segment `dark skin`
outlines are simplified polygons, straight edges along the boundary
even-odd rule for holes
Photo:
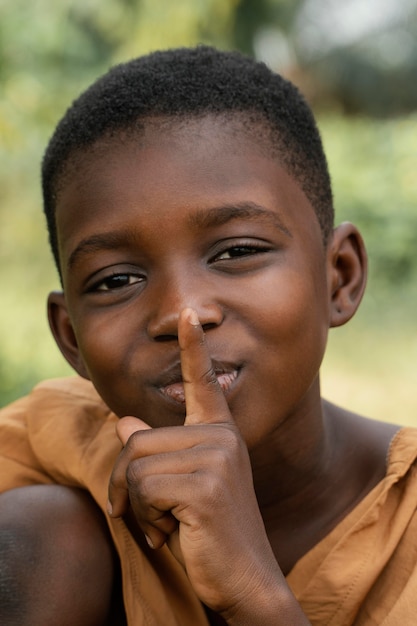
[[[143,135],[99,143],[72,163],[58,195],[56,211],[64,292],[49,295],[49,313],[52,330],[65,357],[80,375],[91,379],[103,399],[121,419],[117,430],[124,447],[115,465],[109,489],[112,516],[127,515],[157,549],[166,542],[185,569],[200,600],[230,625],[309,624],[283,578],[299,558],[326,535],[384,476],[386,451],[396,427],[370,422],[320,400],[319,371],[329,327],[345,324],[357,310],[365,286],[366,254],[358,229],[347,223],[336,228],[326,246],[313,208],[297,182],[239,124],[209,117],[178,125],[147,124]]]
[[[10,626],[75,626],[123,626],[125,622],[119,589],[118,562],[103,515],[87,493],[81,490],[55,485],[36,485],[11,490],[0,495],[0,623]]]

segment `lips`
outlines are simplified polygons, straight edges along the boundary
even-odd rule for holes
[[[176,379],[163,384],[158,385],[160,392],[165,396],[179,403],[184,404],[185,400],[184,386],[180,372],[176,377]],[[239,373],[239,367],[234,367],[218,365],[213,365],[216,373],[216,377],[220,386],[224,393],[228,392],[237,378]],[[174,373],[175,372],[171,372],[171,378]]]

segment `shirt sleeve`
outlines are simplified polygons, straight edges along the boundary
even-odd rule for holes
[[[0,493],[17,487],[35,484],[48,484],[53,482],[39,462],[30,444],[28,433],[28,417],[30,409],[28,396],[11,404],[0,411]]]

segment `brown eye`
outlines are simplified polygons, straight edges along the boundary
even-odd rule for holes
[[[92,291],[108,291],[115,290],[130,286],[141,281],[143,279],[139,276],[130,274],[124,274],[116,274],[105,278],[98,283],[93,286]]]
[[[247,246],[238,246],[236,247],[230,248],[223,256],[229,256],[230,258],[244,256],[254,254],[260,251],[256,248],[254,248]]]
[[[251,245],[243,245],[239,246],[234,246],[229,248],[216,256],[216,260],[226,260],[248,256],[261,253],[266,251],[266,248],[263,248]]]

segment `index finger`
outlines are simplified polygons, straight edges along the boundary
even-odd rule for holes
[[[186,407],[186,413],[185,424],[234,423],[226,399],[215,372],[205,341],[204,332],[195,309],[187,308],[181,312],[179,322],[178,333],[181,358],[181,365]]]

